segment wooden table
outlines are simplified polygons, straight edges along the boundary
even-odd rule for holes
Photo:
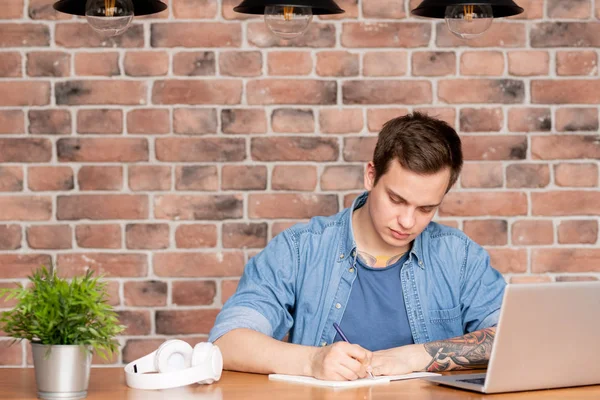
[[[600,386],[596,386],[492,395],[487,395],[439,386],[420,380],[396,381],[389,384],[345,389],[333,389],[270,381],[265,375],[246,374],[226,371],[219,382],[212,385],[191,385],[186,387],[161,391],[149,391],[132,389],[126,386],[123,368],[94,368],[91,372],[90,384],[87,398],[91,400],[153,400],[157,399],[182,400],[230,400],[234,399],[255,400],[303,400],[308,399],[331,400],[396,400],[400,399],[423,400],[471,400],[487,398],[495,400],[522,399],[528,400],[541,399],[589,399],[600,400]],[[0,399],[36,399],[36,390],[34,372],[32,368],[9,368],[0,370]]]

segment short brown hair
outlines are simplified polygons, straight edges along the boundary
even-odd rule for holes
[[[392,160],[397,159],[402,167],[418,174],[433,174],[450,167],[451,174],[447,192],[454,185],[462,169],[463,161],[460,138],[454,129],[445,122],[418,112],[400,117],[395,118],[385,123],[379,135],[375,149],[373,159],[375,170],[375,184],[387,171]]]

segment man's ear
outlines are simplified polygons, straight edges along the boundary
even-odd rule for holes
[[[372,189],[374,185],[376,174],[374,165],[372,161],[370,161],[366,166],[365,172],[364,175],[364,185],[366,190],[368,191],[372,190]]]

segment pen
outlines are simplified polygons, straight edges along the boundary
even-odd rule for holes
[[[333,325],[335,329],[340,336],[345,342],[350,343],[350,342],[344,334],[341,329],[337,323],[333,323]],[[374,378],[372,372],[368,371],[369,376],[372,378]]]

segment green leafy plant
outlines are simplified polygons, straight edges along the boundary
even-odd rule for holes
[[[84,277],[76,277],[69,281],[57,276],[54,271],[43,266],[28,277],[31,284],[24,287],[0,289],[0,298],[5,297],[6,301],[15,298],[18,302],[12,310],[2,312],[0,319],[0,329],[16,341],[24,339],[46,345],[85,345],[91,352],[93,348],[103,359],[117,350],[119,345],[115,338],[125,327],[120,325],[116,313],[108,303],[107,283],[93,276],[93,271],[88,271]]]

